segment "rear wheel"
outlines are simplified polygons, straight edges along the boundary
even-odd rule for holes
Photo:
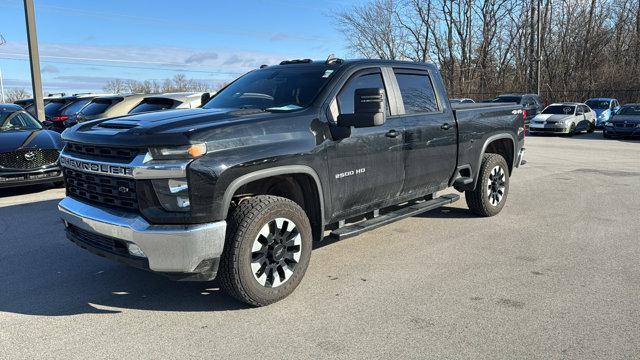
[[[256,306],[264,306],[280,300],[292,293],[301,281],[310,260],[312,240],[310,223],[303,209],[294,202],[285,198],[273,196],[256,196],[240,203],[228,220],[227,239],[221,260],[219,276],[222,287],[232,296],[243,302]]]
[[[474,213],[481,216],[488,217],[496,215],[500,212],[506,203],[509,187],[509,172],[507,164],[504,158],[498,154],[488,153],[490,154],[484,154],[476,187],[474,190],[464,192],[468,207]]]

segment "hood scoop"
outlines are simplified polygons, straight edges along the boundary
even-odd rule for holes
[[[136,122],[131,122],[117,121],[109,120],[111,121],[106,121],[99,124],[98,123],[98,127],[110,129],[129,129],[134,128],[139,126],[140,125]]]

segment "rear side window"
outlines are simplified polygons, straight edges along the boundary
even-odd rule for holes
[[[437,112],[438,108],[436,98],[431,81],[427,74],[403,73],[396,73],[396,77],[400,90],[406,114],[411,114]]]
[[[174,104],[173,100],[169,99],[149,98],[150,99],[145,99],[139,104],[130,111],[129,114],[132,114],[144,112],[157,111],[169,109],[173,108]]]
[[[83,99],[72,103],[64,108],[62,112],[62,115],[73,115],[77,113],[92,100],[90,99]]]
[[[82,110],[82,114],[89,116],[97,115],[103,113],[110,107],[115,103],[109,99],[95,99],[87,105]]]

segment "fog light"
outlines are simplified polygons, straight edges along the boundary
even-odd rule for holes
[[[131,243],[127,243],[127,248],[129,253],[134,256],[138,257],[142,257],[146,258],[146,256],[140,247],[135,244]]]
[[[188,183],[187,178],[182,178],[178,179],[165,179],[151,180],[159,201],[161,205],[165,210],[173,212],[185,212],[190,210],[190,201]]]

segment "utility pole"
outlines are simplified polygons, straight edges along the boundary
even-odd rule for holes
[[[5,94],[4,89],[3,76],[1,66],[0,68],[0,102],[3,103],[5,102]],[[0,46],[4,45],[6,42],[5,38],[0,33]]]
[[[30,66],[32,82],[32,87],[34,108],[37,119],[41,122],[45,120],[44,107],[40,66],[39,59],[39,54],[37,37],[34,5],[33,0],[24,0],[24,5],[26,25],[28,42]]]
[[[542,0],[538,0],[537,7],[537,19],[538,23],[537,32],[537,90],[538,96],[541,96],[542,90],[542,70],[541,72],[542,64],[542,33],[541,12],[541,8]]]

